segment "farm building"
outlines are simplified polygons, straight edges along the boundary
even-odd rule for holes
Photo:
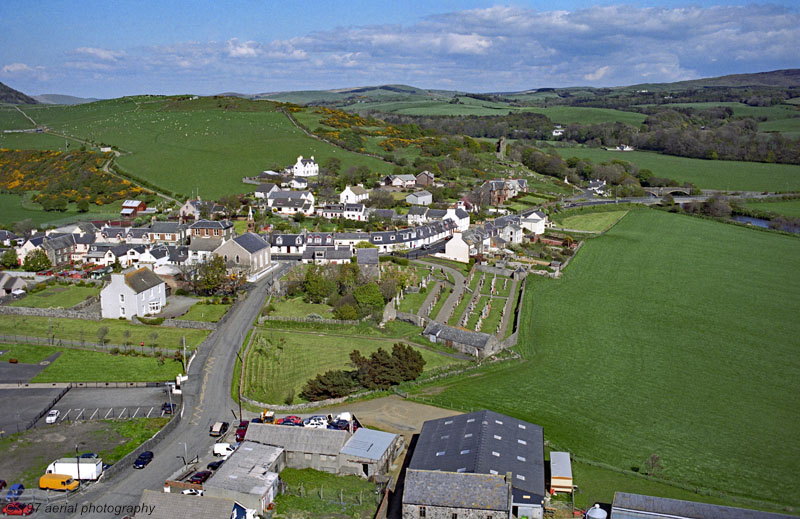
[[[410,204],[415,205],[420,205],[425,206],[429,205],[433,203],[432,194],[425,190],[424,190],[413,193],[406,196],[405,201]]]
[[[136,200],[125,200],[122,205],[120,214],[122,218],[135,218],[137,214],[146,210],[147,208],[145,202]]]
[[[251,424],[246,433],[246,441],[282,448],[285,452],[285,466],[298,469],[309,468],[327,473],[369,477],[386,474],[391,464],[403,448],[401,436],[359,427],[354,434],[344,430],[290,427],[267,424]]]
[[[110,318],[114,319],[122,317],[130,320],[134,316],[145,316],[159,313],[166,303],[166,283],[157,275],[146,267],[124,274],[112,274],[110,283],[100,292],[102,318]]]
[[[426,421],[419,436],[406,476],[403,498],[403,518],[420,517],[424,507],[426,517],[479,517],[523,517],[542,519],[545,493],[544,480],[544,451],[543,432],[540,426],[487,410]],[[462,490],[470,487],[485,490],[483,495]],[[437,515],[427,515],[428,507],[437,511]],[[471,510],[470,514],[459,515],[460,510]],[[439,471],[436,475],[428,471]]]
[[[232,453],[227,461],[220,466],[210,479],[203,483],[204,497],[213,497],[234,500],[247,508],[255,510],[262,515],[278,493],[279,473],[285,466],[285,454],[282,448],[245,441]]]
[[[502,350],[499,342],[491,335],[479,332],[475,332],[460,328],[452,327],[431,321],[423,331],[423,335],[431,342],[445,344],[446,346],[455,348],[464,353],[482,358]]]
[[[616,491],[612,506],[611,519],[789,519],[795,516],[717,505],[619,492]]]
[[[570,456],[569,452],[550,452],[550,458],[551,480],[551,493],[562,492],[572,493],[573,489],[573,481]]]

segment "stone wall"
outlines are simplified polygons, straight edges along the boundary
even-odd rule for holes
[[[396,311],[395,314],[395,318],[402,321],[409,322],[424,329],[428,322],[428,320],[418,315],[404,312]]]
[[[198,321],[173,319],[165,319],[159,326],[151,325],[155,328],[162,326],[175,328],[209,330],[216,330],[219,323]],[[133,322],[147,325],[139,320],[137,316],[133,316],[131,320]]]
[[[497,275],[509,277],[513,274],[513,271],[506,269],[485,265],[480,265],[476,264],[474,267],[477,271]]]
[[[261,325],[265,321],[287,321],[298,322],[313,323],[339,325],[357,325],[361,322],[357,320],[318,319],[316,319],[305,317],[295,317],[273,316],[262,316],[258,318]]]
[[[100,304],[100,296],[98,295],[96,296],[92,296],[70,308],[70,310],[77,311],[82,310],[95,304]]]
[[[0,315],[14,315],[27,316],[48,317],[74,319],[94,320],[101,321],[101,316],[99,312],[92,312],[79,310],[67,309],[37,308],[20,307],[4,306],[0,306]]]
[[[328,399],[320,401],[288,405],[270,404],[264,403],[254,400],[242,395],[242,400],[248,403],[259,407],[277,411],[299,411],[334,405],[357,399],[379,392],[378,390],[371,390],[350,395],[343,397]]]

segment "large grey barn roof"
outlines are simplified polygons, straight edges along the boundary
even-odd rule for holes
[[[152,515],[138,514],[153,519],[226,519],[230,517],[235,503],[230,500],[203,496],[202,498],[176,493],[166,493],[145,489],[142,495],[141,504],[151,507]]]
[[[445,325],[431,321],[422,333],[425,335],[434,335],[439,339],[447,340],[471,346],[480,349],[484,349],[492,336],[481,332],[475,332]]]
[[[403,497],[403,504],[420,505],[485,510],[508,511],[508,487],[505,482],[505,475],[499,475],[445,472],[408,469],[406,473]]]
[[[423,425],[409,468],[416,469],[505,475],[508,471],[513,474],[511,484],[514,489],[514,502],[528,502],[540,504],[544,494],[544,463],[543,432],[540,426],[487,410],[427,421]]]
[[[282,448],[288,452],[299,452],[315,454],[338,455],[350,435],[347,431],[328,429],[320,429],[255,423],[248,427],[245,439],[266,445],[270,445]]]
[[[696,519],[788,519],[793,516],[747,509],[672,499],[620,492],[616,492],[612,507],[611,519],[631,519],[648,518],[657,519],[661,517]]]

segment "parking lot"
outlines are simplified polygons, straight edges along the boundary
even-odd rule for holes
[[[18,432],[41,412],[46,409],[63,389],[57,388],[18,388],[16,389],[0,389],[0,433],[10,434]]]
[[[124,419],[142,417],[157,417],[162,415],[162,404],[170,400],[164,387],[160,388],[105,388],[101,389],[89,388],[73,388],[52,408],[61,412],[57,422],[67,421],[109,419],[113,418]],[[175,405],[180,403],[179,397],[172,395],[172,401]],[[43,425],[46,419],[42,418],[36,425]]]

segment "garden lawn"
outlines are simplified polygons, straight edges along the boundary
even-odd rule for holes
[[[58,285],[49,286],[43,291],[27,295],[23,298],[12,302],[9,306],[40,308],[70,308],[90,297],[97,296],[100,292],[100,287],[92,286],[83,287],[74,285]]]
[[[591,213],[568,216],[562,219],[555,218],[558,224],[562,228],[582,231],[597,232],[601,232],[609,228],[615,224],[627,214],[627,211],[610,211],[606,212]]]
[[[210,322],[218,322],[228,311],[231,305],[229,304],[205,304],[201,302],[192,305],[187,313],[179,317],[180,320],[186,320]]]
[[[302,297],[294,297],[296,298],[285,299],[272,303],[275,309],[271,316],[282,317],[289,317],[304,318],[313,313],[328,319],[333,319],[332,307],[326,304],[318,304],[304,302]]]
[[[698,188],[737,191],[800,191],[800,166],[796,165],[696,159],[664,155],[652,152],[621,152],[607,151],[596,148],[557,148],[558,153],[565,158],[574,157],[590,159],[596,163],[618,160],[628,161],[640,167],[652,170],[656,177],[669,178],[681,182],[693,182]]]
[[[794,200],[787,200],[763,202],[755,202],[749,201],[744,204],[749,208],[764,211],[772,212],[791,218],[800,218],[800,199]]]
[[[62,353],[53,363],[49,365],[31,381],[36,382],[160,382],[174,380],[177,374],[184,373],[181,363],[172,359],[165,359],[161,364],[155,357],[144,357],[120,355],[113,355],[108,353],[62,348]],[[53,351],[60,351],[54,347]]]
[[[109,344],[122,345],[125,340],[124,331],[130,331],[129,344],[138,344],[143,341],[147,346],[151,345],[150,333],[158,332],[158,338],[155,345],[162,348],[178,348],[182,345],[181,338],[185,336],[187,349],[197,347],[210,332],[203,330],[184,329],[134,324],[126,321],[107,319],[99,321],[27,316],[0,315],[0,334],[15,336],[20,341],[25,342],[24,337],[47,337],[54,335],[56,339],[65,339],[85,342],[90,345],[98,344],[97,330],[103,326],[108,327],[109,332],[104,341]]]
[[[280,404],[284,403],[289,392],[293,393],[295,403],[302,400],[298,395],[308,380],[328,370],[349,369],[349,354],[356,349],[364,355],[369,355],[380,347],[386,351],[391,352],[394,341],[390,339],[375,339],[346,335],[334,335],[317,332],[304,333],[300,332],[284,332],[262,329],[248,352],[245,362],[245,374],[244,395],[261,402]],[[417,348],[426,361],[425,372],[444,366],[460,362],[428,350]]]
[[[800,477],[794,463],[800,456],[800,408],[796,405],[800,386],[800,319],[800,275],[800,238],[760,231],[688,216],[643,209],[632,212],[604,236],[587,242],[558,281],[529,276],[517,349],[527,362],[488,368],[482,377],[461,377],[442,382],[443,391],[431,397],[437,403],[459,409],[488,408],[542,425],[552,448],[569,449],[576,456],[609,464],[621,469],[640,468],[651,454],[660,455],[664,478],[692,486],[794,506],[800,505]]]
[[[19,363],[28,364],[37,364],[58,351],[58,349],[34,345],[24,344],[0,344],[0,351],[6,351],[7,353],[0,357],[0,362],[6,362],[11,358],[17,359]]]

